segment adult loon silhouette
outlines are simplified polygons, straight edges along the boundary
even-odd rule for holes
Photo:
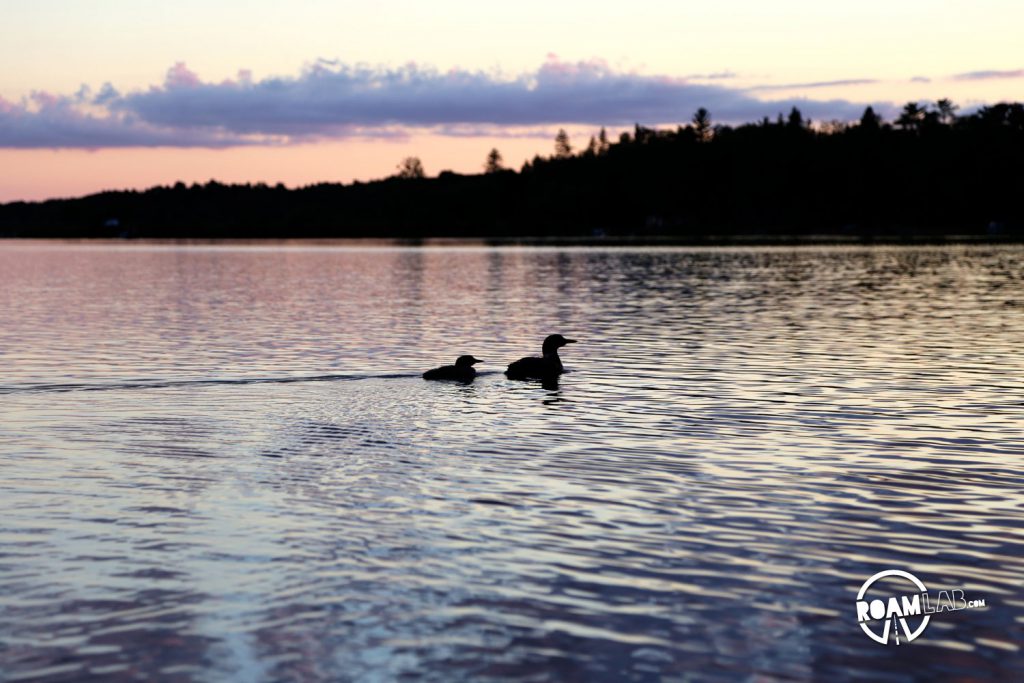
[[[449,365],[436,368],[427,371],[421,376],[427,380],[452,380],[464,382],[471,382],[475,378],[476,372],[472,365],[482,362],[471,355],[463,355],[458,358],[454,365]]]
[[[564,367],[558,354],[558,349],[568,344],[577,342],[573,339],[568,339],[558,334],[548,336],[544,341],[542,348],[543,357],[529,357],[523,358],[510,364],[505,372],[506,376],[512,379],[526,379],[533,378],[548,379],[556,377],[564,371]]]

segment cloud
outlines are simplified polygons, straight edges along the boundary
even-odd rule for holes
[[[954,75],[952,79],[963,81],[979,80],[1024,78],[1024,69],[1018,69],[1016,70],[983,70],[963,73]]]
[[[727,70],[725,71],[702,74],[691,74],[686,78],[693,80],[723,80],[734,79],[738,77],[737,73]]]
[[[225,147],[252,144],[251,140],[203,131],[155,127],[130,115],[94,114],[82,109],[78,99],[54,95],[46,92],[34,92],[30,97],[20,102],[11,102],[0,98],[0,148],[66,148],[89,149],[134,147]]]
[[[928,77],[922,76],[916,76],[909,79],[911,83],[930,83],[932,79]]]
[[[164,87],[168,90],[196,87],[201,85],[201,80],[197,74],[189,70],[184,62],[178,62],[168,70],[165,78]]]
[[[814,100],[804,98],[764,101],[745,89],[675,77],[614,70],[601,60],[565,62],[552,55],[537,70],[511,77],[486,72],[457,69],[441,71],[411,63],[398,67],[377,67],[326,60],[315,60],[297,76],[254,79],[250,71],[220,82],[207,82],[181,62],[171,67],[160,85],[122,93],[107,82],[95,96],[85,87],[75,96],[57,96],[41,93],[19,103],[0,104],[0,147],[110,147],[143,146],[213,147],[259,144],[290,144],[348,137],[401,137],[418,130],[461,137],[475,130],[530,136],[529,128],[558,125],[653,125],[687,121],[698,107],[709,108],[716,122],[742,123],[797,106],[810,117],[849,120],[859,117],[865,105],[840,99]],[[862,80],[813,83],[787,87],[827,87],[871,82]]]
[[[747,88],[751,91],[784,90],[790,90],[853,86],[878,83],[878,79],[847,79],[843,80],[821,81],[790,84],[777,84],[754,86]]]
[[[107,82],[102,86],[100,91],[93,100],[93,104],[100,105],[104,105],[116,100],[120,97],[120,93],[113,87],[111,83]]]

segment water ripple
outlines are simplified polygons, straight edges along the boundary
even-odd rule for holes
[[[4,680],[482,680],[1019,679],[1024,673],[1024,463],[1023,381],[1024,251],[1021,247],[672,249],[386,248],[267,246],[103,245],[0,243],[0,361],[0,677]],[[934,587],[960,587],[988,598],[988,608],[937,617],[913,647],[881,647],[864,637],[853,618],[853,598],[865,578],[884,568],[906,568]],[[556,330],[581,340],[563,353],[571,372],[554,382],[516,382],[500,374],[506,362],[538,351],[539,339]],[[466,352],[486,360],[471,385],[423,382],[418,373]]]

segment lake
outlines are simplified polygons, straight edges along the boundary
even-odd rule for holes
[[[1024,677],[1024,250],[1019,246],[727,248],[577,248],[453,245],[72,243],[5,241],[0,253],[0,680],[326,681],[459,680],[579,681],[1017,679]],[[984,608],[939,613],[914,643],[880,645],[861,632],[854,603],[864,580],[887,568],[909,571],[932,591],[960,589],[986,600]],[[580,340],[561,353],[569,371],[555,384],[507,380],[501,372],[511,360],[536,353],[550,332]],[[419,374],[464,353],[484,359],[472,384],[423,381]]]

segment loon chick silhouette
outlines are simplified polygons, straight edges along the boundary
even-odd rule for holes
[[[453,380],[465,382],[470,382],[475,378],[476,372],[472,365],[482,362],[471,355],[463,355],[458,358],[454,365],[448,365],[432,369],[425,372],[422,377],[427,380]]]
[[[543,357],[526,357],[514,362],[508,366],[505,374],[511,379],[539,378],[543,379],[556,377],[565,370],[558,354],[558,349],[568,344],[577,342],[573,339],[566,339],[561,335],[555,334],[549,336],[544,340],[542,348]]]

